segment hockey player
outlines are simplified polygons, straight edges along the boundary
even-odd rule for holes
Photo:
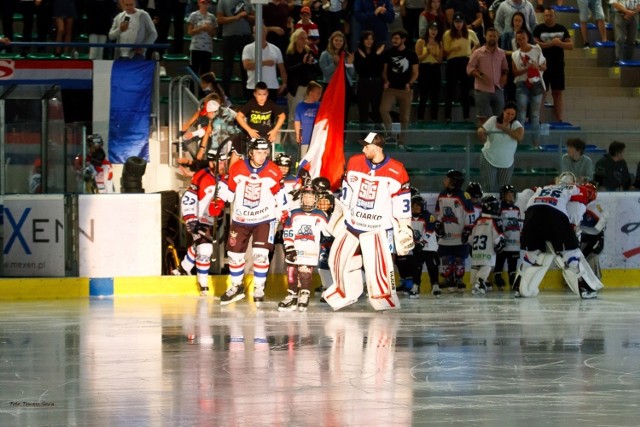
[[[465,272],[465,261],[469,255],[468,241],[475,219],[475,212],[469,194],[460,190],[465,180],[462,172],[455,170],[450,170],[444,178],[443,183],[444,189],[437,198],[435,214],[436,218],[436,232],[439,239],[438,253],[441,259],[440,269],[443,281],[439,287],[457,289],[463,292],[466,287],[462,279]]]
[[[106,159],[106,155],[103,148],[99,147],[92,152],[90,156],[90,161],[85,172],[85,180],[90,181],[94,193],[102,194],[113,193],[115,192],[115,188],[113,180],[113,171],[112,164]]]
[[[269,265],[269,251],[273,249],[275,228],[277,220],[285,220],[288,214],[284,194],[281,188],[282,174],[280,170],[272,161],[268,160],[270,143],[261,137],[250,141],[247,159],[237,162],[230,166],[228,175],[221,181],[219,196],[222,200],[231,203],[231,222],[227,244],[231,282],[231,287],[221,297],[221,305],[226,305],[244,298],[245,290],[243,282],[244,276],[245,258],[250,238],[253,238],[254,301],[258,303],[264,301],[264,291]]]
[[[210,166],[195,173],[187,190],[181,198],[181,212],[188,232],[192,233],[193,241],[180,264],[171,274],[176,275],[190,275],[195,265],[197,282],[201,296],[206,296],[209,290],[208,285],[209,270],[213,248],[212,226],[214,222],[214,217],[222,215],[224,208],[224,203],[216,197],[218,182],[216,178],[215,167],[217,160],[214,150],[210,150],[206,155]]]
[[[307,310],[309,302],[313,271],[318,262],[320,254],[320,244],[321,234],[326,231],[327,217],[321,210],[316,207],[317,201],[317,194],[309,180],[300,191],[300,207],[292,210],[284,225],[284,236],[285,254],[287,265],[288,292],[285,299],[278,306],[278,311],[289,311],[297,309],[302,312]]]
[[[314,290],[320,294],[331,286],[333,282],[328,261],[330,250],[334,241],[334,237],[327,233],[323,233],[320,237],[320,251],[318,263],[318,273],[321,280],[321,285]],[[317,207],[330,219],[335,206],[335,197],[330,191],[330,183],[328,179],[323,177],[317,177],[312,179],[312,186],[318,197]],[[322,297],[320,302],[326,302]]]
[[[410,253],[414,245],[410,223],[411,217],[409,179],[404,166],[399,162],[388,157],[384,152],[384,139],[382,135],[370,132],[362,142],[364,154],[354,155],[349,159],[343,181],[340,204],[337,202],[329,227],[335,238],[329,258],[329,263],[334,284],[322,294],[325,300],[336,310],[356,302],[363,291],[361,268],[364,268],[370,306],[377,310],[395,309],[400,307],[395,288],[392,255],[393,250],[400,256]]]
[[[516,204],[517,196],[517,192],[515,187],[511,185],[505,185],[500,188],[500,202],[501,200],[500,215],[502,222],[503,232],[505,236],[505,246],[502,252],[497,253],[496,263],[494,271],[494,281],[499,290],[503,290],[506,284],[502,276],[503,268],[506,260],[510,287],[513,289],[517,272],[517,267],[520,256],[520,237],[522,225],[522,217],[520,209]]]
[[[581,236],[580,243],[581,251],[598,279],[602,277],[599,260],[599,256],[604,248],[604,234],[607,218],[607,212],[597,200],[597,189],[595,185],[590,182],[582,186],[586,194],[588,204],[584,215],[580,224]]]
[[[481,216],[476,221],[471,234],[471,273],[472,293],[478,295],[484,295],[488,289],[487,280],[496,262],[496,254],[502,251],[505,245],[505,239],[502,230],[500,216],[500,201],[494,196],[486,196],[481,200],[482,210]]]
[[[584,299],[595,298],[602,284],[591,279],[580,262],[582,256],[575,228],[585,211],[586,197],[575,184],[575,176],[570,173],[562,173],[555,184],[538,188],[527,204],[521,240],[521,247],[525,252],[518,274],[520,281],[517,287],[516,296],[529,297],[537,295],[539,285],[558,252],[565,279],[573,291]],[[548,253],[547,250],[551,250],[556,253]],[[547,241],[551,246],[547,249]]]
[[[466,191],[469,195],[472,203],[474,207],[474,213],[476,221],[481,215],[483,206],[482,207],[483,190],[481,185],[477,182],[469,182]]]

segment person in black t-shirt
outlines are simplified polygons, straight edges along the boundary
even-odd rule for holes
[[[397,102],[399,106],[401,127],[402,131],[407,130],[413,96],[412,84],[418,79],[418,59],[416,53],[405,45],[408,35],[404,28],[392,32],[391,40],[392,46],[385,54],[382,78],[384,85],[384,89],[380,106],[380,112],[387,133],[391,130],[391,119],[390,112],[393,106]],[[398,149],[406,150],[403,133],[401,133],[398,142]]]
[[[273,101],[268,99],[269,92],[266,83],[262,82],[258,82],[255,86],[254,93],[254,98],[240,108],[236,116],[236,120],[243,129],[249,139],[263,138],[273,143],[277,140],[279,132],[286,119],[286,115],[282,108]]]

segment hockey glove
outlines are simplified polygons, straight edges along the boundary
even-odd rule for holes
[[[209,232],[210,225],[205,224],[200,222],[197,222],[193,230],[193,232],[194,236],[198,236],[203,237],[208,235],[208,230]]]
[[[413,237],[413,231],[411,227],[409,219],[399,219],[394,225],[394,241],[397,255],[401,256],[405,256],[409,254],[415,245]]]
[[[285,249],[285,256],[286,262],[290,264],[294,264],[296,262],[297,258],[297,252],[293,246],[286,246]]]
[[[597,240],[594,244],[592,249],[592,253],[596,255],[600,254],[604,248],[604,233],[600,233]]]
[[[285,210],[282,211],[281,214],[280,222],[283,224],[286,222],[289,216],[289,211],[285,209]]]
[[[222,215],[224,211],[225,203],[220,199],[214,199],[216,200],[212,200],[209,206],[209,214],[214,217],[217,217]]]
[[[466,244],[468,241],[469,237],[471,234],[471,228],[464,228],[461,234],[461,240],[462,244]]]
[[[506,245],[505,239],[501,238],[500,238],[498,242],[495,244],[494,248],[496,253],[501,253],[504,249]]]
[[[437,237],[440,238],[444,237],[445,233],[444,226],[442,222],[438,221],[436,221],[434,225],[435,232]]]
[[[195,226],[197,225],[197,218],[194,216],[190,216],[192,217],[185,218],[185,226],[188,233],[194,233]]]

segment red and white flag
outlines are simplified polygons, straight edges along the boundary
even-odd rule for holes
[[[321,176],[329,179],[332,191],[340,188],[344,171],[345,158],[344,153],[344,129],[345,87],[344,54],[341,54],[339,62],[322,99],[316,118],[308,151],[300,163],[299,168],[308,170],[312,178]]]

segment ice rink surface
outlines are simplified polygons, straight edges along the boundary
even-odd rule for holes
[[[259,308],[246,300],[221,308],[217,299],[132,297],[124,298],[0,302],[0,426],[401,426],[418,425],[511,426],[636,426],[640,424],[640,291],[604,291],[598,300],[583,301],[568,293],[542,293],[535,299],[515,299],[507,293],[492,293],[485,297],[447,295],[410,300],[403,297],[401,311],[374,313],[365,301],[335,313],[315,298],[307,313],[276,311],[277,301],[269,301]]]

